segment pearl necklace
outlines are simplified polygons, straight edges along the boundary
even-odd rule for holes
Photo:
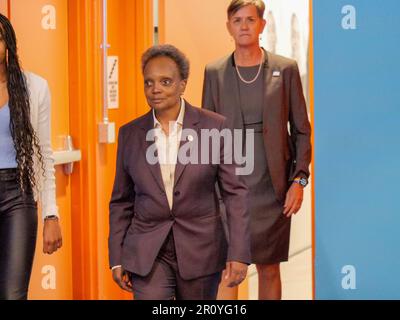
[[[251,84],[255,82],[258,78],[260,74],[262,67],[264,59],[264,51],[260,48],[262,54],[261,57],[260,65],[257,73],[254,79],[249,81],[245,80],[241,75],[237,65],[235,62],[235,67],[238,75],[241,81],[247,84]]]

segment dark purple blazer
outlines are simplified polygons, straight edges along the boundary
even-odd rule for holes
[[[151,165],[146,161],[146,150],[153,142],[146,142],[146,133],[154,127],[152,111],[124,126],[119,131],[117,160],[115,181],[110,204],[109,266],[122,265],[124,269],[141,276],[149,275],[157,255],[171,229],[174,236],[178,266],[181,277],[186,280],[194,279],[224,270],[227,261],[236,261],[251,264],[250,248],[249,217],[247,209],[247,187],[235,173],[236,164],[190,164],[184,165],[178,162],[176,168],[173,207],[170,211],[163,183],[159,164]],[[197,108],[186,103],[183,125],[183,129],[191,128],[197,132],[201,143],[200,129],[221,129],[225,127],[225,118],[215,113]],[[228,245],[225,235],[215,188],[216,181],[220,185],[227,212],[228,228],[230,241]],[[223,150],[223,139],[221,139],[221,150]],[[187,140],[180,145],[191,142]]]

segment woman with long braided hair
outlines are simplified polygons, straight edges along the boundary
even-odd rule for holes
[[[37,201],[40,200],[44,222],[43,235],[43,253],[52,254],[62,246],[62,240],[58,217],[58,210],[55,199],[55,186],[54,163],[50,141],[50,96],[47,82],[38,76],[21,70],[18,57],[15,32],[9,20],[5,16],[0,14],[0,300],[27,300],[29,283],[35,250],[37,231]]]

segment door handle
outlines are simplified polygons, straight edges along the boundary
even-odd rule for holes
[[[59,150],[53,152],[54,162],[54,166],[63,165],[63,170],[65,175],[72,175],[74,162],[78,162],[82,159],[81,150],[75,149],[73,145],[72,137],[68,135],[68,136],[63,137],[63,149]]]

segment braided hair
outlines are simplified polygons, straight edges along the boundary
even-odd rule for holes
[[[6,56],[5,60],[6,68],[7,86],[9,98],[10,120],[10,130],[16,152],[16,158],[18,173],[18,181],[23,191],[28,188],[32,190],[37,187],[35,179],[34,158],[36,152],[40,164],[43,170],[43,159],[40,148],[38,139],[30,121],[30,104],[29,93],[25,76],[21,69],[17,52],[17,42],[15,32],[8,18],[0,13],[0,34],[5,44],[6,50]]]

